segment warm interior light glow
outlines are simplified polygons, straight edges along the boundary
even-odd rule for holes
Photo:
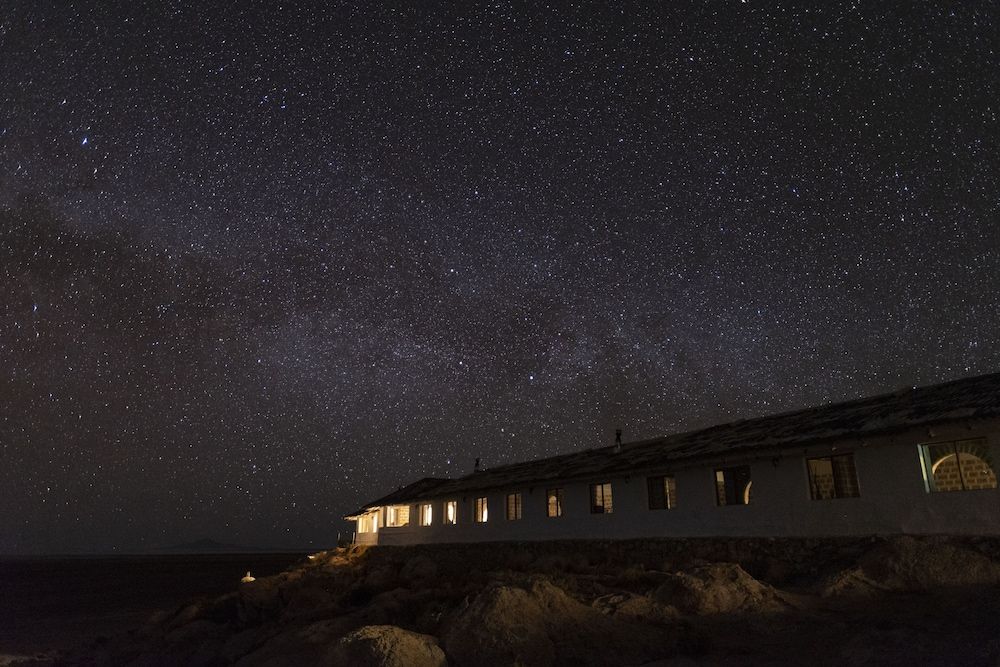
[[[419,505],[419,522],[421,526],[429,526],[432,524],[433,514],[433,506],[429,503]]]
[[[475,504],[475,522],[484,523],[488,521],[488,514],[487,497],[481,497],[476,499]]]
[[[386,523],[387,527],[400,527],[409,525],[410,519],[410,507],[406,505],[387,506],[387,519]]]

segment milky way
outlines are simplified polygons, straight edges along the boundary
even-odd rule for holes
[[[262,546],[328,545],[336,539],[341,514],[416,477],[466,474],[478,456],[486,466],[608,444],[619,425],[628,440],[1000,369],[1000,11],[991,1],[890,8],[872,1],[806,8],[757,1],[528,8],[506,3],[354,7],[338,3],[236,3],[220,8],[174,2],[20,2],[6,6],[0,33],[0,552],[140,550],[203,537]]]

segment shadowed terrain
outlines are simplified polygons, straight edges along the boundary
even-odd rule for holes
[[[221,596],[204,596],[155,615],[140,627],[62,655],[56,664],[219,665],[592,665],[704,664],[709,665],[830,664],[874,665],[891,663],[987,665],[1000,659],[999,633],[1000,538],[897,537],[853,539],[695,539],[439,545],[342,549],[315,554],[280,574],[241,584]]]
[[[57,649],[65,649],[100,636],[111,636],[142,624],[158,609],[174,607],[195,596],[216,596],[231,590],[248,568],[259,575],[276,574],[301,558],[301,554],[254,553],[250,554],[168,555],[101,557],[0,558],[0,665],[4,655],[26,655]]]

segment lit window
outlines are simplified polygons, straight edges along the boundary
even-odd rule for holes
[[[457,522],[457,501],[447,501],[445,505],[444,524],[449,525],[455,525]]]
[[[672,509],[676,507],[676,486],[674,477],[670,476],[657,476],[647,478],[648,500],[649,510]]]
[[[563,488],[556,488],[554,489],[548,489],[546,493],[547,502],[547,516],[553,518],[562,516],[563,510]]]
[[[475,499],[475,521],[479,523],[485,523],[488,519],[488,514],[487,497],[480,497]]]
[[[997,477],[988,446],[984,438],[978,438],[948,442],[920,445],[920,455],[926,490],[932,492],[957,491],[998,488]]]
[[[739,466],[715,470],[715,476],[717,496],[717,502],[718,506],[735,505],[747,505],[751,503],[751,492],[752,484],[749,466]]]
[[[400,505],[398,506],[389,506],[387,509],[386,526],[390,527],[396,527],[407,526],[409,523],[409,518],[410,508],[406,505]]]
[[[507,520],[517,520],[522,518],[522,497],[521,493],[513,493],[507,495],[506,502],[506,516]]]
[[[813,500],[859,497],[859,488],[853,453],[833,456],[808,459],[807,463],[809,476],[810,494]]]
[[[612,491],[611,483],[600,483],[590,485],[591,507],[591,513],[602,514],[609,514],[613,512]]]
[[[358,533],[370,533],[377,532],[377,514],[369,513],[358,518],[357,522],[358,524]]]
[[[433,516],[432,504],[428,503],[419,505],[419,522],[420,526],[429,526],[432,524]]]

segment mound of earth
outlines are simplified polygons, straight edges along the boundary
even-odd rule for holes
[[[662,604],[649,596],[625,592],[607,594],[597,598],[592,602],[592,606],[603,614],[628,619],[659,625],[668,626],[679,618],[679,614],[674,607]]]
[[[447,661],[435,638],[431,636],[412,632],[390,625],[365,626],[356,630],[339,640],[329,655],[329,665],[369,665],[373,667],[447,667]]]
[[[561,664],[594,665],[617,664],[639,664],[671,653],[674,642],[671,634],[639,623],[630,624],[608,616],[572,598],[564,591],[543,578],[537,577],[521,586],[493,584],[456,610],[443,635],[444,646],[455,665],[494,667],[517,665],[525,666]]]
[[[908,536],[901,536],[879,543],[860,558],[857,565],[838,572],[828,580],[822,590],[823,596],[870,595],[890,591],[921,591],[939,588],[989,585],[1000,584],[1000,564],[981,552],[967,546],[955,544],[939,539],[918,539]]]
[[[755,579],[735,563],[715,563],[672,575],[653,592],[653,598],[664,604],[671,605],[683,613],[700,615],[742,612],[773,612],[783,610],[786,606],[774,588]]]
[[[420,666],[501,666],[690,664],[691,660],[718,665],[802,664],[828,658],[848,664],[916,663],[971,664],[1000,659],[994,621],[1000,614],[995,588],[1000,581],[1000,538],[903,538],[888,539],[796,540],[709,539],[639,540],[519,544],[484,544],[354,548],[322,552],[277,575],[238,585],[240,572],[234,574],[234,591],[223,596],[193,600],[177,609],[155,615],[146,625],[61,658],[56,665],[238,665],[242,667],[275,667],[283,665]]]

